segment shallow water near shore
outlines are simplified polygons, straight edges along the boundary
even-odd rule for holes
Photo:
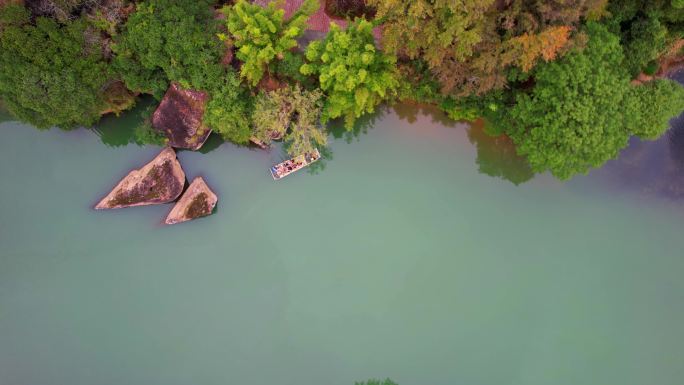
[[[331,158],[312,172],[300,172],[274,183],[268,167],[284,157],[278,148],[267,152],[210,140],[206,153],[178,152],[189,181],[200,174],[220,197],[215,215],[181,225],[162,226],[170,205],[103,211],[91,208],[127,172],[153,158],[160,148],[131,145],[126,134],[139,120],[137,113],[103,120],[96,131],[42,131],[4,119],[0,128],[0,384],[138,385],[211,384],[350,385],[363,379],[390,377],[401,385],[581,384],[676,385],[684,375],[684,194],[680,195],[684,153],[678,124],[659,142],[634,141],[621,157],[601,169],[563,184],[548,175],[533,176],[507,143],[483,136],[477,127],[445,122],[439,115],[406,106],[380,113],[355,135],[331,137]]]

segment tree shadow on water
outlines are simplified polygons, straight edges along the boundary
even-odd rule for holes
[[[323,147],[318,149],[322,157],[317,161],[309,165],[307,172],[312,175],[318,174],[325,170],[327,166],[327,162],[333,159],[333,154],[332,150],[328,147]]]
[[[372,113],[363,115],[355,121],[354,125],[351,130],[347,129],[344,125],[343,119],[337,119],[328,123],[327,128],[328,133],[332,135],[333,139],[342,139],[349,144],[354,140],[358,141],[361,135],[367,134],[370,129],[374,127],[376,123],[384,117],[387,111],[387,106],[382,106]],[[313,175],[317,174],[325,170],[328,161],[333,160],[333,152],[330,147],[318,148],[321,155],[319,160],[311,164],[308,168],[308,172]]]
[[[113,114],[106,115],[90,129],[93,132],[99,137],[102,143],[110,147],[116,147],[125,146],[129,144],[135,143],[135,128],[151,115],[157,102],[152,96],[146,97],[140,99],[134,108],[124,112],[117,116]]]
[[[206,154],[220,147],[225,141],[219,134],[215,133],[211,133],[203,145],[197,151],[202,154]]]
[[[665,135],[668,135],[668,142],[672,160],[675,164],[678,171],[684,173],[684,116],[680,116],[677,120],[673,120],[671,130]]]
[[[342,119],[336,119],[328,124],[328,132],[336,139],[344,139],[346,143],[351,143],[354,139],[359,140],[359,137],[363,134],[367,134],[369,129],[373,128],[377,122],[383,118],[387,111],[386,105],[378,108],[374,113],[366,114],[357,119],[352,129],[349,130],[344,127],[344,123]]]
[[[519,185],[532,179],[535,175],[526,159],[516,153],[516,149],[511,139],[504,135],[495,137],[487,134],[484,129],[484,121],[480,120],[475,123],[471,124],[467,131],[469,141],[476,146],[477,152],[477,157],[476,162],[480,173],[499,178],[509,181],[515,185]]]
[[[607,162],[603,167],[592,172],[598,178],[609,183],[621,190],[634,191],[641,194],[676,201],[684,201],[684,113],[678,117],[671,120],[671,129],[660,138],[652,141],[642,140],[635,137],[631,138],[628,146],[622,150],[617,158]]]
[[[14,121],[15,119],[4,107],[0,102],[0,123],[2,123],[10,121]]]
[[[447,116],[444,112],[434,105],[410,102],[403,102],[392,105],[392,108],[399,118],[406,121],[411,124],[415,123],[419,116],[429,116],[432,122],[449,127],[455,127],[458,123]]]

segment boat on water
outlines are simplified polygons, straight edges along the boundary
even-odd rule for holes
[[[293,158],[272,166],[270,170],[274,180],[278,180],[295,172],[303,168],[320,159],[320,153],[316,148],[313,152],[299,155]]]

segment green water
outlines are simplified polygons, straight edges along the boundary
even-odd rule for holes
[[[594,174],[562,184],[545,174],[531,179],[523,163],[466,125],[448,125],[428,115],[406,109],[378,116],[360,136],[331,139],[332,158],[315,174],[301,172],[274,183],[267,169],[282,156],[278,149],[266,152],[214,142],[207,154],[180,152],[178,156],[189,179],[201,174],[220,197],[214,216],[177,226],[161,226],[170,205],[97,212],[90,208],[129,170],[151,159],[159,149],[128,144],[119,136],[136,123],[135,115],[105,121],[98,127],[101,137],[90,131],[40,131],[2,118],[0,134],[0,385],[185,385],[189,384],[282,385],[352,385],[355,380],[389,376],[401,385],[566,385],[680,385],[684,374],[684,204],[653,189],[626,183],[624,166],[643,158],[642,143],[632,144],[636,150]]]

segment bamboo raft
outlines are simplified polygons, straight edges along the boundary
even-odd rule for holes
[[[303,168],[320,159],[320,154],[317,149],[312,153],[308,153],[299,155],[293,158],[280,163],[273,166],[270,170],[272,176],[274,180],[278,180],[295,172]]]

